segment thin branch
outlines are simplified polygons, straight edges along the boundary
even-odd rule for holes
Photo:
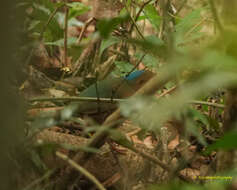
[[[225,108],[225,105],[221,104],[214,103],[202,101],[193,100],[188,102],[191,104],[195,104],[206,105],[219,108],[223,108],[221,109]]]
[[[64,6],[64,3],[63,5],[56,7],[49,17],[47,21],[43,27],[42,31],[41,31],[39,39],[40,39],[40,42],[42,40],[44,33],[47,27],[54,17],[59,10],[60,8]]]
[[[72,160],[64,154],[58,151],[57,150],[56,154],[58,157],[64,160],[74,168],[84,175],[86,177],[92,182],[96,185],[99,190],[106,190],[104,186],[89,172],[85,169],[79,165],[74,161]]]
[[[82,39],[83,35],[85,32],[87,28],[95,19],[96,18],[92,18],[88,19],[85,23],[85,24],[82,29],[80,33],[79,38],[77,40],[77,44],[79,45]]]
[[[157,97],[160,98],[166,96],[168,94],[169,94],[174,91],[177,87],[176,85],[174,86],[160,95]]]
[[[139,28],[136,23],[136,22],[129,12],[129,10],[126,4],[126,2],[124,5],[128,13],[130,18],[138,33],[143,40],[145,39],[143,35],[139,29]]]
[[[184,37],[188,37],[193,31],[205,21],[206,21],[206,18],[202,19],[199,23],[196,24],[188,31],[186,33],[184,36]]]
[[[148,4],[153,0],[149,0],[145,2],[144,2],[140,8],[134,20],[136,22],[138,19],[141,13],[147,4]],[[129,30],[129,33],[133,30],[134,24],[133,22]]]
[[[81,101],[98,102],[98,98],[96,97],[62,97],[58,98],[54,97],[38,97],[40,98],[35,98],[29,99],[29,102],[33,102],[40,101],[38,102],[47,101],[78,101],[76,102]],[[120,102],[124,102],[127,100],[123,99],[118,99],[104,98],[100,98],[99,102],[100,101],[106,103],[113,103]]]
[[[68,39],[68,21],[69,9],[67,5],[65,5],[65,13],[64,28],[64,67],[67,67],[68,66],[67,59],[67,53],[68,47],[67,49]]]
[[[72,75],[73,77],[77,75],[79,72],[83,64],[85,64],[85,59],[87,63],[88,58],[89,59],[92,59],[88,56],[91,56],[92,52],[94,52],[95,47],[96,49],[96,44],[100,43],[101,39],[100,37],[96,36],[97,37],[93,38],[92,39],[89,43],[87,47],[83,50],[80,56],[75,63],[74,70]]]
[[[127,75],[127,76],[131,74],[139,65],[142,61],[146,55],[147,54],[143,54],[134,67]]]
[[[111,51],[111,53],[119,55],[125,57],[126,56],[124,52],[117,50],[111,50],[113,49],[109,50],[110,53]]]
[[[42,177],[36,180],[31,183],[26,187],[22,190],[29,190],[33,189],[33,187],[39,184],[44,181],[44,180],[49,178],[52,174],[54,174],[56,170],[51,170],[47,172],[46,172]]]
[[[153,156],[142,151],[136,148],[132,145],[130,145],[132,144],[128,145],[125,143],[115,142],[117,143],[124,147],[125,147],[134,152],[138,154],[152,162],[158,165],[162,168],[167,171],[171,171],[171,168],[166,164],[161,161],[155,157],[153,157]]]
[[[32,102],[34,102],[39,101],[37,102],[48,101],[73,101],[77,102],[82,101],[82,102],[86,101],[91,102],[98,102],[98,98],[96,97],[63,97],[57,98],[53,97],[42,97],[38,98],[32,98],[27,101]],[[192,100],[188,102],[191,104],[198,104],[211,106],[221,108],[225,108],[225,105],[221,104],[208,102],[196,100]],[[105,103],[119,103],[128,101],[129,100],[123,99],[118,99],[104,98],[100,98],[99,101]],[[159,96],[158,98],[160,98],[170,93],[176,89],[176,86],[173,87]]]

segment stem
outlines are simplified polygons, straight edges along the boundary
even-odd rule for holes
[[[93,18],[88,19],[85,23],[85,24],[82,29],[80,33],[79,38],[77,40],[77,44],[79,45],[82,39],[83,35],[85,32],[87,28],[95,19]]]
[[[98,102],[98,98],[96,97],[59,97],[61,98],[52,97],[54,98],[50,97],[42,97],[38,98],[33,98],[28,101],[31,102],[40,101],[38,102],[47,101],[85,101],[94,102]],[[127,100],[123,99],[118,99],[104,98],[100,98],[99,102],[100,101],[106,103],[113,103],[120,102],[124,102]]]
[[[132,145],[131,144],[127,145],[126,143],[120,143],[118,140],[117,143],[124,147],[125,147],[134,152],[140,155],[144,158],[145,158],[154,163],[158,165],[162,168],[167,171],[171,171],[171,168],[167,165],[155,157],[153,157],[153,156],[146,153],[136,148]]]
[[[134,19],[131,15],[127,6],[126,3],[124,5],[128,13],[130,18],[138,33],[143,40],[145,39],[143,35],[139,29],[137,25],[135,20]]]
[[[138,19],[145,6],[151,2],[153,0],[149,0],[145,2],[144,2],[140,8],[134,20],[136,22]],[[134,25],[134,22],[133,22],[129,30],[129,34],[133,29]]]
[[[65,23],[64,28],[64,67],[67,67],[68,66],[67,59],[67,50],[68,34],[68,22],[69,8],[68,9],[67,5],[65,5],[65,18],[64,25]]]
[[[43,35],[47,27],[52,20],[53,18],[61,7],[65,5],[64,4],[60,6],[59,6],[56,8],[54,10],[49,17],[47,21],[43,27],[43,28],[40,34],[40,39],[39,37],[40,41],[41,41],[43,37]]]
[[[22,190],[29,190],[33,189],[33,187],[37,185],[38,184],[39,184],[44,181],[44,180],[49,178],[52,174],[54,174],[56,170],[51,170],[47,172],[42,176],[42,177],[36,180],[31,183],[26,187]]]
[[[195,104],[206,105],[219,108],[225,108],[225,105],[221,104],[214,103],[202,101],[192,100],[194,101],[189,101],[190,104]]]
[[[58,157],[68,162],[68,164],[69,164],[74,168],[84,175],[85,176],[96,185],[99,190],[106,190],[100,182],[89,172],[85,169],[69,158],[69,157],[62,153],[58,151],[57,150],[56,154]]]

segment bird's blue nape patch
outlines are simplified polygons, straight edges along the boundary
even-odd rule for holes
[[[124,78],[129,81],[130,81],[135,79],[141,76],[145,71],[143,70],[137,70],[139,71],[135,71],[131,73],[127,76]]]

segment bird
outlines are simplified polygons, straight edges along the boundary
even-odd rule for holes
[[[124,77],[115,77],[111,75],[104,79],[105,80],[100,81],[95,84],[93,84],[84,90],[79,94],[79,97],[98,98],[98,101],[96,102],[85,101],[77,103],[72,103],[68,106],[72,109],[74,109],[77,114],[86,114],[93,117],[97,115],[97,118],[103,118],[99,115],[105,113],[110,113],[116,109],[118,105],[112,99],[124,99],[130,97],[150,79],[155,75],[152,72],[147,70],[137,70]],[[100,101],[100,98],[107,98],[111,99],[111,102],[106,102]],[[97,120],[99,119],[94,119]]]
[[[124,77],[115,77],[110,75],[105,79],[97,83],[90,86],[79,94],[82,97],[89,97],[108,98],[112,98],[110,99],[117,98],[126,98],[130,96],[134,93],[142,86],[143,86],[146,81],[151,78],[152,75],[150,71],[138,70],[139,71],[135,71]]]

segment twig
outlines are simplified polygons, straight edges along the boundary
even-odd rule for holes
[[[85,169],[72,160],[64,154],[60,152],[57,151],[56,154],[58,157],[68,162],[71,166],[77,170],[85,176],[96,185],[99,190],[106,190],[102,184],[89,172]]]
[[[91,55],[93,53],[96,46],[96,44],[100,43],[101,39],[101,38],[97,36],[98,37],[93,38],[89,43],[88,45],[83,51],[80,56],[75,63],[74,70],[73,74],[72,75],[73,77],[77,75],[81,69],[82,65],[86,63],[84,62],[89,62],[86,60],[91,59],[91,56],[93,57],[93,55]]]
[[[151,2],[153,0],[149,0],[145,2],[144,2],[140,8],[134,20],[136,22],[138,19],[145,6]],[[129,34],[133,29],[134,25],[134,22],[133,22],[129,30]]]
[[[65,4],[61,5],[54,9],[54,10],[49,17],[47,21],[43,27],[43,28],[40,34],[40,39],[39,37],[40,41],[41,41],[43,37],[45,31],[47,27],[52,20],[53,18],[61,7],[66,6],[64,5]]]
[[[98,102],[98,101],[97,97],[64,97],[58,98],[52,97],[54,98],[48,97],[42,97],[40,98],[33,98],[28,100],[29,102],[33,102],[40,101],[38,102],[47,101],[77,101],[75,102],[81,101]],[[225,108],[225,105],[221,104],[208,102],[195,100],[189,101],[190,104],[198,104],[211,106],[221,108]],[[104,103],[110,103],[125,102],[128,100],[124,99],[118,99],[104,98],[100,98],[99,102],[100,101]],[[176,86],[173,87],[167,91],[161,94],[158,98],[160,98],[168,94],[176,89]]]
[[[120,145],[125,147],[140,155],[145,158],[154,163],[158,165],[162,168],[167,171],[171,171],[171,168],[167,165],[158,159],[138,149],[133,146],[132,144],[128,145],[124,143],[121,144],[120,142],[115,142],[119,144],[120,144]]]
[[[105,62],[101,63],[101,65],[96,69],[96,73],[98,73],[99,74],[97,79],[100,80],[101,80],[105,79],[108,74],[111,70],[113,66],[116,59],[117,59],[118,55],[116,54],[117,55],[113,55],[108,58]]]
[[[57,170],[53,169],[55,170],[51,170],[47,172],[40,178],[36,180],[31,183],[26,187],[22,190],[29,190],[33,189],[33,187],[37,185],[38,184],[39,184],[43,181],[48,178],[53,174],[55,174],[53,173]]]
[[[129,70],[129,74],[128,72],[127,76],[131,74],[139,65],[142,61],[146,55],[147,54],[143,54],[136,64],[130,72]]]
[[[169,94],[174,91],[177,87],[175,84],[175,86],[166,91],[157,97],[160,98],[168,94]]]
[[[126,56],[124,52],[117,50],[109,50],[109,52],[119,55],[125,57]]]
[[[219,108],[225,108],[225,105],[221,104],[214,103],[202,101],[193,100],[188,102],[191,104],[195,104],[206,105]]]
[[[184,36],[185,37],[189,36],[193,31],[205,21],[206,21],[206,18],[202,19],[199,23],[195,24],[189,31],[188,30]]]
[[[87,28],[95,19],[96,18],[92,18],[88,19],[85,23],[85,24],[82,29],[80,33],[79,38],[78,38],[76,43],[79,45],[82,39],[83,35],[85,32]]]
[[[103,183],[104,186],[109,187],[110,187],[114,184],[121,178],[121,174],[118,172],[116,173],[111,177],[105,181]]]
[[[67,67],[68,66],[67,59],[67,51],[68,35],[68,21],[69,9],[67,5],[65,3],[65,13],[64,28],[64,67]]]
[[[38,101],[42,102],[43,101],[85,101],[94,102],[98,102],[98,101],[97,97],[62,97],[58,98],[54,97],[41,97],[39,98],[35,98],[29,99],[29,102],[33,102]],[[123,99],[118,99],[104,98],[100,98],[99,102],[100,101],[106,103],[108,103],[123,102],[127,100]]]
[[[128,8],[125,2],[124,5],[128,13],[130,18],[138,33],[143,40],[145,39],[145,38],[139,29],[136,23],[136,22],[129,12]]]

